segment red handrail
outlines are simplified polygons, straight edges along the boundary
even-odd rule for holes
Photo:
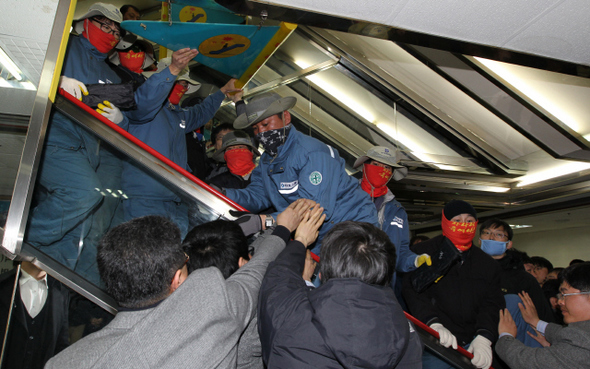
[[[223,200],[240,211],[249,211],[244,208],[219,192],[172,161],[137,138],[91,108],[64,90],[60,88],[59,93],[74,104],[90,114],[115,131],[160,160],[180,173],[190,180]]]

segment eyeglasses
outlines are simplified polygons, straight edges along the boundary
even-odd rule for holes
[[[506,234],[499,232],[492,232],[485,230],[480,234],[483,236],[490,237],[488,236],[493,236],[494,239],[498,239],[503,240],[508,239],[508,237]]]
[[[100,24],[101,28],[103,32],[112,34],[116,39],[120,39],[121,38],[121,34],[119,28],[113,24],[114,25],[111,25],[105,22],[103,22],[95,18],[92,18],[92,20]]]
[[[583,291],[585,292],[570,293],[566,293],[566,294],[559,293],[556,295],[558,300],[558,301],[564,299],[566,298],[564,297],[575,295],[586,295],[590,294],[590,291]]]

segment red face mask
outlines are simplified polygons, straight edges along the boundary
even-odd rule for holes
[[[188,89],[188,88],[176,83],[169,96],[169,101],[174,105],[175,105],[179,104],[180,100],[184,94]]]
[[[442,227],[443,235],[449,239],[461,252],[465,251],[471,248],[472,242],[477,227],[478,221],[472,223],[468,223],[452,222],[447,220],[443,211],[442,218]]]
[[[102,31],[100,27],[98,27],[88,18],[84,20],[84,30],[82,34],[99,52],[106,54],[116,46],[119,42],[114,35]]]
[[[140,74],[143,72],[142,66],[143,66],[145,56],[145,52],[141,51],[142,52],[135,52],[131,50],[127,52],[118,52],[119,57],[121,65],[134,72]]]
[[[233,150],[226,150],[224,157],[230,172],[236,175],[243,176],[251,172],[255,167],[253,160],[253,153],[248,149],[235,149]]]
[[[370,195],[375,198],[385,195],[387,192],[387,187],[386,185],[389,181],[392,175],[392,171],[383,167],[376,165],[365,163],[363,169],[363,178],[361,182],[361,188]]]

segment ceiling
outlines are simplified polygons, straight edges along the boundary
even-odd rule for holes
[[[467,1],[443,1],[439,2],[374,0],[359,7],[349,1],[296,1],[276,2],[219,1],[233,10],[254,17],[248,21],[257,24],[261,9],[267,9],[269,22],[284,20],[300,24],[297,30],[258,73],[247,88],[247,96],[273,89],[280,94],[298,96],[298,102],[293,111],[299,128],[339,149],[353,175],[353,160],[374,145],[387,145],[396,149],[401,162],[411,168],[408,177],[389,186],[407,209],[414,228],[425,230],[438,226],[441,206],[451,198],[461,198],[473,203],[483,216],[523,217],[538,213],[586,206],[590,201],[590,145],[584,137],[590,135],[590,105],[589,52],[584,39],[589,33],[590,6],[581,1],[494,1],[493,5]],[[0,21],[0,45],[34,84],[38,83],[42,58],[38,51],[47,47],[48,33],[34,31],[34,21],[45,26],[55,2],[26,0],[32,12]],[[16,173],[22,129],[14,144],[2,140],[0,153],[5,173]],[[0,128],[27,113],[26,104],[18,111],[0,99]],[[111,1],[117,5],[132,3],[156,19],[160,1]],[[191,70],[196,77],[221,85],[226,81],[198,65]],[[9,175],[0,180],[1,195],[9,198],[11,185]],[[80,0],[76,12],[79,16],[95,1]],[[230,120],[233,106],[227,105],[220,114]],[[0,88],[0,97],[11,94],[7,88]]]

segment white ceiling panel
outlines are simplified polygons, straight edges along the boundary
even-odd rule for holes
[[[446,38],[516,51],[590,66],[590,50],[587,46],[587,36],[590,25],[587,20],[590,16],[590,3],[586,0],[523,0],[519,1],[507,0],[483,1],[461,0],[443,0],[439,1],[425,0],[404,1],[374,0],[363,2],[361,7],[357,0],[335,0],[327,1],[305,0],[270,0],[265,2],[281,7],[290,7],[345,18],[381,24],[397,28]]]

